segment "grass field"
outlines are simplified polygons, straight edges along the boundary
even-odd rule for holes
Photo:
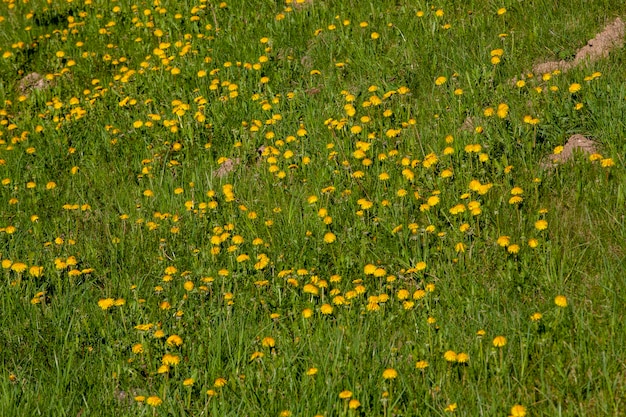
[[[546,73],[533,73],[533,66],[551,60],[574,62],[578,50],[618,16],[626,16],[626,2],[603,0],[338,1],[82,0],[4,0],[0,5],[0,331],[0,416],[515,416],[626,416],[626,139],[626,52],[619,47],[597,60]],[[553,164],[574,133],[595,140],[594,150]]]

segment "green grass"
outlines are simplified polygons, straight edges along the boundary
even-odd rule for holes
[[[0,256],[3,278],[0,288],[0,415],[350,416],[487,415],[622,415],[626,396],[625,341],[626,200],[624,50],[560,74],[531,74],[535,63],[568,58],[626,8],[618,2],[575,0],[564,6],[554,2],[416,1],[340,2],[317,0],[291,4],[245,1],[66,2],[4,2],[0,7]],[[595,139],[598,151],[546,169],[550,154],[576,132]]]

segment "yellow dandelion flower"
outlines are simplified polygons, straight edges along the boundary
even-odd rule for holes
[[[392,368],[389,368],[384,370],[382,375],[384,380],[385,379],[388,380],[397,378],[398,374],[396,370]]]
[[[385,269],[381,268],[376,268],[373,275],[376,277],[382,277],[386,275],[386,273]]]
[[[547,229],[548,225],[548,223],[547,221],[542,219],[543,220],[538,220],[534,225],[537,230],[541,231]]]
[[[114,299],[112,298],[108,298],[104,299],[100,299],[98,302],[98,306],[103,310],[106,310],[113,306],[114,304]]]
[[[11,270],[15,271],[13,272],[21,273],[25,271],[28,267],[25,263],[20,262],[16,262],[11,265]]]
[[[462,352],[457,354],[457,362],[463,364],[468,363],[469,361],[469,355],[466,353]]]
[[[405,289],[400,289],[397,293],[397,298],[400,300],[406,300],[410,295],[409,291]]]
[[[517,244],[512,244],[507,247],[507,251],[512,254],[516,254],[519,253],[520,250],[520,246]]]
[[[154,407],[158,406],[162,404],[162,401],[160,397],[156,396],[150,396],[145,400],[147,404]]]
[[[447,80],[447,78],[443,76],[438,76],[435,81],[435,85],[439,86],[445,84]]]
[[[509,110],[509,106],[505,103],[500,103],[497,108],[497,109],[496,113],[499,118],[503,119],[507,117]]]
[[[568,303],[566,297],[562,295],[559,295],[555,297],[554,302],[556,306],[563,308],[567,307]]]
[[[510,237],[508,236],[499,236],[496,242],[499,246],[504,247],[505,247],[509,246],[510,242]]]
[[[168,266],[164,269],[164,273],[168,275],[173,275],[177,273],[178,271],[178,269],[174,266]]]
[[[367,275],[373,275],[376,270],[377,269],[375,265],[371,264],[367,264],[364,268],[364,273]]]
[[[444,411],[447,412],[455,412],[457,408],[457,403],[452,403],[447,406]]]
[[[320,312],[325,315],[329,315],[333,313],[333,308],[331,305],[326,303],[327,304],[323,304],[320,308]]]
[[[493,340],[493,346],[499,348],[504,347],[507,343],[507,339],[503,336],[496,336]]]
[[[568,91],[571,93],[575,93],[581,90],[582,87],[581,86],[579,83],[574,83],[569,86]]]
[[[250,260],[250,259],[249,255],[245,254],[241,254],[236,257],[236,261],[239,263],[244,262]]]
[[[168,366],[172,365],[176,365],[180,363],[180,357],[176,355],[168,354],[164,354],[162,358],[162,364]]]
[[[421,361],[417,361],[415,366],[417,370],[418,369],[422,370],[426,369],[429,365],[429,363],[428,362],[424,360],[419,360]]]
[[[303,292],[308,294],[317,295],[319,294],[319,288],[315,285],[311,283],[310,283],[303,285]]]
[[[170,346],[181,346],[183,343],[183,341],[181,337],[177,335],[171,335],[166,339],[166,343]]]
[[[342,399],[348,399],[352,397],[352,392],[348,390],[345,390],[339,393],[339,398]]]
[[[271,337],[266,337],[262,339],[262,346],[271,348],[275,347],[275,339]]]
[[[527,414],[526,408],[521,405],[517,404],[512,407],[510,411],[511,417],[525,417]]]
[[[361,405],[360,401],[356,399],[351,399],[348,404],[349,409],[356,409],[360,407]]]
[[[605,158],[600,161],[602,167],[606,168],[614,166],[615,164],[612,158]]]
[[[414,292],[412,297],[413,297],[414,300],[418,300],[424,298],[426,295],[426,291],[422,289],[419,289]]]
[[[444,359],[449,362],[456,362],[457,360],[457,353],[451,350],[449,350],[444,353]]]
[[[359,205],[362,210],[367,210],[374,206],[373,205],[374,203],[364,198],[357,200],[357,204]]]
[[[442,179],[443,178],[449,178],[453,176],[453,171],[450,169],[446,169],[442,171],[440,175]]]

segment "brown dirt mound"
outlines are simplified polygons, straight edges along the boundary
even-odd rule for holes
[[[593,62],[608,55],[610,51],[616,48],[622,48],[624,45],[624,37],[626,26],[619,17],[610,24],[605,27],[603,31],[597,34],[593,39],[589,40],[585,46],[578,50],[573,60],[567,61],[566,60],[545,62],[534,66],[533,72],[537,74],[549,73],[558,70],[564,72],[585,62]]]
[[[298,10],[306,7],[313,3],[313,0],[293,0],[291,4],[294,10]]]
[[[558,154],[552,154],[546,157],[542,164],[541,164],[543,168],[549,168],[573,159],[574,155],[578,152],[589,155],[597,153],[597,143],[594,141],[579,134],[575,134],[569,138],[563,147],[563,151]]]
[[[223,177],[235,170],[236,167],[241,163],[239,158],[232,159],[228,158],[217,169],[213,171],[213,175],[219,178]]]
[[[34,90],[39,90],[47,88],[51,84],[42,75],[34,72],[25,76],[20,80],[17,88],[20,94],[26,94]]]

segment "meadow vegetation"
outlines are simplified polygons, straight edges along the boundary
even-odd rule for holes
[[[605,25],[626,12],[626,3],[603,0],[336,1],[164,0],[4,0],[0,5],[0,336],[0,415],[15,416],[426,416],[583,416],[624,415],[626,392],[626,173],[625,169],[626,52],[617,48],[602,59],[559,72],[532,74],[535,63],[570,58]],[[597,143],[594,152],[551,164],[572,134],[583,134]]]

